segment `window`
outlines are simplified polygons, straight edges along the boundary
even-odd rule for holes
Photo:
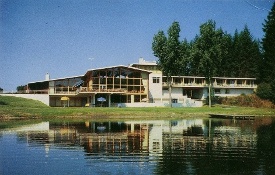
[[[153,83],[160,83],[160,77],[153,77]]]
[[[172,99],[172,103],[178,103],[178,99]]]
[[[230,90],[228,89],[226,89],[225,92],[226,94],[230,94]]]
[[[160,149],[160,143],[155,141],[154,143],[153,141],[153,149]]]
[[[220,89],[215,89],[215,94],[220,94],[221,93]]]

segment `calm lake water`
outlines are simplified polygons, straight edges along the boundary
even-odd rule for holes
[[[204,119],[138,121],[96,122],[91,121],[75,123],[64,122],[60,123],[46,122],[14,128],[0,130],[0,175],[19,175],[24,174],[28,175],[53,174],[63,175],[72,174],[97,174],[102,175],[114,174],[118,175],[129,174],[133,175],[138,174],[215,174],[275,174],[275,121],[271,118],[257,118],[253,120],[206,119]]]

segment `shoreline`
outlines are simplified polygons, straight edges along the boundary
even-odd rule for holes
[[[187,113],[189,114],[181,115],[174,114],[168,115],[160,115],[162,116],[156,115],[130,115],[132,114],[126,115],[120,115],[116,114],[110,115],[67,115],[61,116],[63,115],[53,116],[7,116],[9,115],[4,116],[0,116],[0,121],[13,121],[34,120],[84,120],[159,120],[174,119],[178,119],[199,118],[207,118],[220,119],[218,118],[212,117],[210,116],[214,113]],[[222,114],[218,113],[220,114],[214,114],[215,115],[236,116],[254,116],[252,117],[257,118],[268,117],[275,118],[275,114],[268,114],[270,115],[264,114],[260,115],[246,114],[232,114],[234,115],[228,114]]]

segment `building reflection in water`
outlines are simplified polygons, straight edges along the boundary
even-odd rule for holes
[[[195,147],[204,148],[206,143],[212,142],[212,149],[215,148],[219,149],[221,147],[225,148],[234,147],[255,147],[257,135],[256,134],[256,130],[250,127],[243,128],[235,124],[231,126],[224,125],[221,121],[197,119],[194,120],[160,121],[137,121],[115,122],[94,122],[72,123],[51,123],[45,122],[41,125],[49,125],[40,132],[28,131],[27,138],[29,144],[42,144],[66,147],[82,147],[88,153],[102,153],[106,154],[121,153],[125,154],[138,153],[144,154],[155,153],[162,154],[164,147],[171,146],[171,149],[185,149]]]

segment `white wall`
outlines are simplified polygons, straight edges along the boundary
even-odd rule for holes
[[[215,96],[225,97],[229,97],[232,96],[230,97],[238,96],[242,94],[247,94],[245,95],[251,94],[255,91],[253,89],[249,89],[235,88],[229,89],[229,93],[226,94],[226,90],[225,88],[221,88],[220,91],[220,93],[215,93]],[[203,91],[203,97],[206,98],[207,98],[208,94],[208,88],[204,88]]]
[[[215,96],[225,97],[228,96],[226,97],[234,96],[238,96],[242,94],[246,94],[247,96],[247,94],[251,94],[253,93],[253,89],[229,89],[229,94],[226,94],[226,90],[225,89],[221,89],[220,94],[215,94]]]
[[[158,99],[162,98],[162,74],[158,73],[152,73],[150,74],[149,75],[149,99]],[[160,82],[158,83],[153,83],[153,77],[158,77],[160,78]]]
[[[176,99],[181,98],[183,97],[183,93],[182,88],[175,88],[173,87],[171,91],[171,95],[172,99]],[[169,98],[169,90],[164,90],[163,93],[163,98]]]
[[[11,96],[24,98],[36,100],[40,101],[45,104],[49,106],[49,95],[47,94],[1,94],[1,96]]]

